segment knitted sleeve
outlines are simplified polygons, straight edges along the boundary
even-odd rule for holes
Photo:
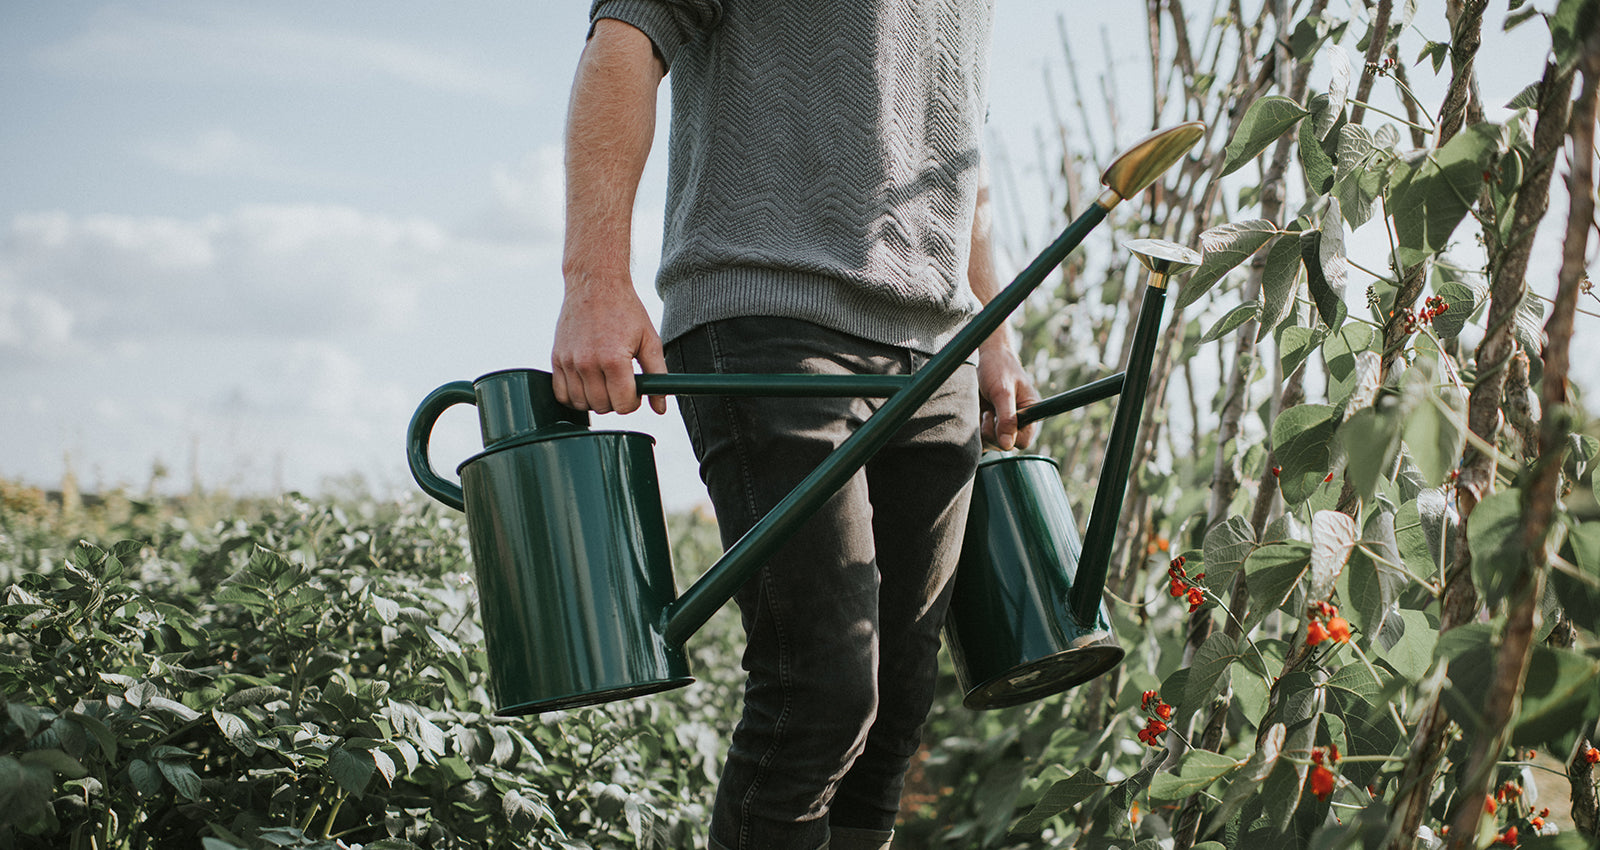
[[[594,0],[590,13],[592,35],[592,22],[604,18],[617,19],[636,27],[647,35],[665,64],[670,68],[680,47],[713,29],[720,23],[722,16],[722,0]]]

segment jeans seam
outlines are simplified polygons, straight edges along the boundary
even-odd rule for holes
[[[772,595],[766,591],[765,580],[760,596],[772,622],[778,644],[779,681],[783,704],[773,728],[773,740],[759,761],[756,773],[740,802],[741,811],[739,844],[741,848],[750,847],[754,803],[771,764],[775,760],[792,713],[792,672],[790,668],[790,647],[784,624]],[[721,399],[737,461],[746,510],[754,523],[759,521],[749,454],[731,398],[725,396]],[[724,351],[719,341],[715,323],[708,323],[705,328],[714,370],[720,374],[725,372]]]

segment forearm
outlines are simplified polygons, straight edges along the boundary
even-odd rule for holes
[[[566,131],[566,229],[562,268],[569,292],[628,272],[633,204],[654,134],[656,91],[666,71],[647,37],[633,26],[614,20],[600,20],[583,51],[573,85]]]
[[[1003,288],[995,264],[992,231],[993,212],[987,180],[983,178],[978,189],[972,229],[968,274],[969,287],[980,302],[987,305]],[[1004,321],[983,343],[983,347],[997,346],[1006,349],[1013,348],[1011,329],[1008,321]]]

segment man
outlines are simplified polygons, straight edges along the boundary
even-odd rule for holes
[[[590,35],[577,70],[568,120],[565,293],[551,362],[556,397],[574,408],[627,413],[639,407],[633,364],[647,372],[908,373],[924,363],[998,287],[991,258],[980,142],[992,10],[987,0],[595,0]],[[1030,432],[1018,433],[1014,408],[1037,398],[1002,327],[899,432],[736,596],[747,632],[745,704],[713,808],[711,841],[720,850],[888,848],[905,773],[931,702],[938,641],[980,445],[980,403],[984,437],[1002,448],[1028,444]],[[727,545],[731,545],[873,412],[870,399],[685,398],[679,402]],[[638,298],[629,270],[632,205],[653,133],[656,90],[669,69],[673,75],[668,208],[659,288],[665,308],[659,335]]]

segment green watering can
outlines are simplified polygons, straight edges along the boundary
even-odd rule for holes
[[[516,715],[605,703],[690,684],[684,642],[883,445],[1117,204],[1149,185],[1203,137],[1204,125],[1193,122],[1154,133],[1120,155],[1101,177],[1107,190],[937,354],[912,376],[648,374],[635,376],[640,394],[886,396],[883,406],[680,596],[675,591],[651,436],[633,432],[589,429],[588,415],[555,402],[549,372],[515,368],[441,386],[424,399],[407,428],[408,466],[422,491],[466,514],[497,714]],[[1168,276],[1198,265],[1199,255],[1170,243],[1143,240],[1129,245],[1152,272],[1125,372],[1031,405],[1018,414],[1026,422],[1122,393],[1085,543],[1081,544],[1054,465],[1046,458],[992,456],[982,461],[946,633],[969,706],[982,709],[1017,704],[1069,688],[1113,667],[1123,657],[1100,602],[1115,524],[1131,461]],[[439,476],[429,461],[428,444],[438,416],[454,404],[476,405],[484,449],[458,466],[459,485]]]

